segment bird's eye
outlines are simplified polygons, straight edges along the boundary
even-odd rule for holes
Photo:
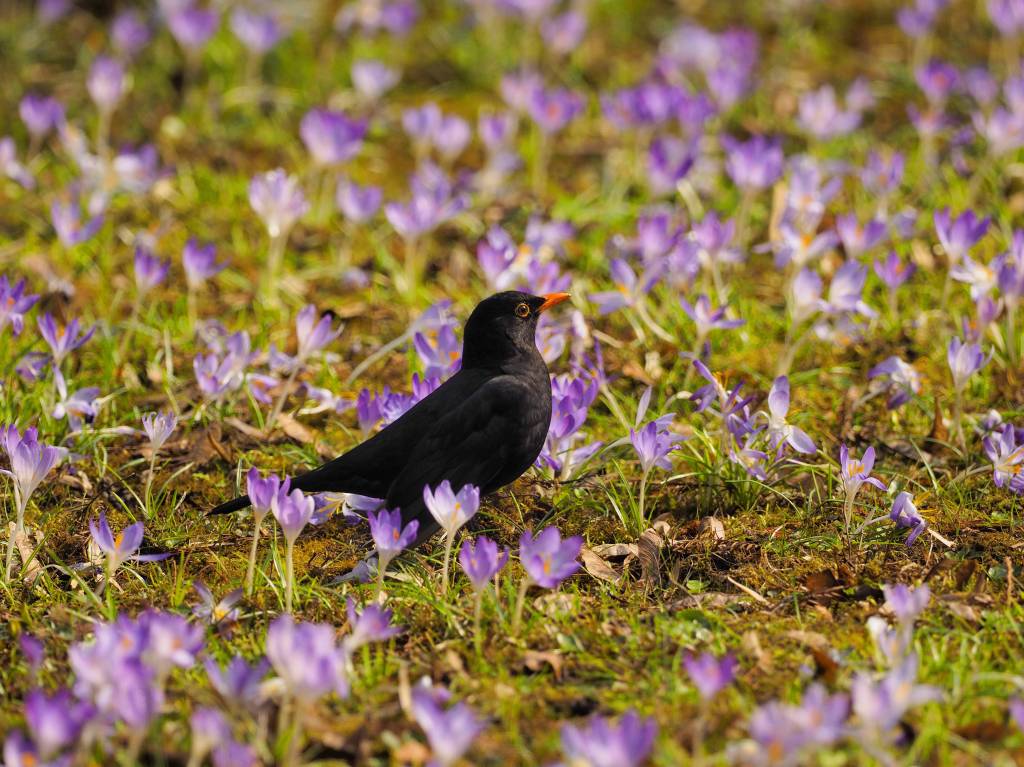
[[[518,317],[523,318],[527,318],[530,314],[530,309],[527,303],[519,303],[515,308],[515,313]]]

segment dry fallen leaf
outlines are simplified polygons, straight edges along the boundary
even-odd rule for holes
[[[523,656],[523,665],[529,670],[536,673],[542,671],[545,665],[550,667],[554,676],[556,681],[561,679],[562,671],[564,664],[564,660],[562,655],[555,651],[543,651],[527,650]]]
[[[652,529],[648,529],[642,534],[638,543],[638,555],[641,563],[642,581],[648,586],[661,587],[660,558],[660,552],[664,544],[662,536]]]
[[[700,529],[701,533],[709,534],[717,540],[722,541],[726,539],[725,531],[723,523],[714,516],[702,518],[700,525]]]
[[[585,570],[592,576],[600,580],[612,583],[617,583],[621,580],[622,574],[617,572],[609,565],[607,561],[597,554],[587,546],[583,546],[581,550],[581,557]]]

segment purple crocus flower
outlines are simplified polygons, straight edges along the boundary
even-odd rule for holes
[[[116,59],[105,56],[98,56],[93,63],[87,79],[87,88],[92,99],[101,113],[109,114],[113,112],[124,95],[125,79],[125,72],[122,63]]]
[[[162,260],[143,246],[136,246],[134,256],[134,266],[136,287],[139,297],[145,296],[149,291],[160,284],[166,279],[170,266],[170,260]]]
[[[103,221],[102,216],[98,215],[94,216],[87,221],[82,220],[82,209],[77,194],[72,194],[70,198],[64,200],[56,199],[51,205],[51,221],[58,238],[62,245],[69,248],[88,241],[99,231]]]
[[[77,742],[83,728],[94,715],[94,710],[90,705],[74,700],[67,689],[59,689],[51,695],[40,689],[33,689],[25,696],[24,711],[26,724],[38,757],[44,762],[56,765],[66,763],[57,756]],[[13,761],[7,755],[5,749],[5,760],[12,765],[23,765],[29,767],[35,763],[23,758],[19,761]]]
[[[239,6],[233,11],[230,21],[230,26],[233,33],[251,54],[258,56],[263,56],[271,50],[279,41],[282,35],[282,29],[275,16],[269,13],[261,14]]]
[[[329,314],[319,315],[314,305],[308,304],[298,314],[296,320],[296,331],[298,342],[297,358],[300,363],[306,360],[313,354],[323,349],[338,337],[343,329],[340,325],[336,330],[332,328],[333,317]]]
[[[884,261],[874,260],[873,267],[875,274],[884,282],[891,292],[894,292],[910,278],[916,270],[916,265],[912,262],[903,263],[895,251],[890,250],[888,255]]]
[[[385,205],[385,217],[399,235],[407,241],[415,240],[424,234],[433,230],[465,209],[468,203],[464,196],[456,191],[447,176],[436,166],[424,165],[410,180],[411,197],[407,203],[390,202]]]
[[[989,225],[989,218],[979,219],[972,210],[967,210],[954,219],[948,207],[934,213],[934,221],[937,235],[944,250],[951,263],[957,263],[975,246],[985,234]]]
[[[768,396],[768,432],[771,446],[781,454],[784,445],[788,445],[799,453],[812,454],[817,452],[816,445],[805,431],[787,422],[786,418],[789,410],[790,402],[790,384],[787,376],[779,376],[774,380]]]
[[[346,218],[354,223],[363,223],[373,217],[379,209],[382,201],[382,190],[375,186],[361,186],[346,178],[338,180],[335,197],[335,201],[338,208]]]
[[[412,692],[411,710],[413,717],[424,731],[433,752],[433,763],[441,767],[450,767],[462,757],[482,730],[484,724],[465,703],[459,702],[446,709],[443,704],[447,694],[439,695],[432,690],[419,687]]]
[[[212,761],[213,767],[260,767],[263,763],[253,746],[230,739],[222,742],[212,751]]]
[[[167,16],[167,23],[172,35],[178,43],[189,55],[194,56],[199,54],[216,31],[220,21],[218,13],[200,6],[191,4],[176,10]]]
[[[933,59],[915,71],[915,79],[929,103],[936,108],[941,108],[945,104],[953,90],[959,83],[959,74],[955,67],[943,61]]]
[[[249,187],[249,200],[252,207],[260,217],[266,227],[271,238],[276,238],[286,235],[292,227],[310,208],[296,177],[287,174],[283,169],[279,168],[252,178]]]
[[[480,495],[479,488],[473,485],[464,485],[456,494],[448,480],[444,480],[435,489],[425,486],[423,492],[424,503],[435,520],[451,541],[457,530],[468,522],[476,513],[479,507]]]
[[[931,598],[931,592],[927,584],[923,584],[919,587],[912,588],[902,584],[887,584],[882,587],[886,606],[901,624],[912,625],[919,616],[926,608]]]
[[[84,345],[92,336],[95,331],[95,325],[79,336],[80,327],[77,318],[71,320],[66,327],[61,328],[48,312],[41,317],[37,317],[37,324],[41,335],[51,350],[54,366],[59,367],[67,355]]]
[[[346,610],[351,632],[344,640],[344,645],[347,652],[352,653],[361,646],[374,642],[384,642],[402,633],[403,627],[392,624],[393,613],[391,609],[386,609],[375,603],[367,604],[361,612],[357,612],[355,602],[350,595],[346,602]]]
[[[851,457],[847,446],[842,444],[840,450],[840,459],[841,477],[847,498],[853,498],[864,484],[869,484],[884,492],[887,486],[880,480],[871,475],[875,459],[875,451],[873,446],[867,448],[861,460]]]
[[[609,267],[615,290],[592,293],[589,298],[597,304],[599,313],[603,315],[634,306],[646,296],[662,276],[663,268],[661,264],[651,266],[639,277],[624,259],[614,259]]]
[[[367,128],[366,121],[351,119],[342,112],[319,108],[315,108],[306,113],[300,124],[300,135],[314,162],[321,166],[331,166],[345,162],[355,156],[361,149]]]
[[[573,536],[563,540],[560,532],[555,526],[544,528],[535,538],[530,530],[524,531],[520,539],[520,560],[531,582],[546,588],[556,589],[560,583],[578,571],[582,565],[577,561],[583,542],[582,536]]]
[[[182,258],[187,282],[190,289],[196,290],[207,280],[215,276],[225,269],[227,265],[226,261],[216,262],[216,247],[213,243],[203,244],[191,237],[184,246]]]
[[[912,495],[908,492],[902,491],[896,497],[888,517],[899,527],[912,528],[905,543],[909,548],[916,540],[927,528],[927,521],[919,514]]]
[[[670,471],[672,464],[669,455],[677,448],[677,444],[682,438],[668,430],[665,425],[658,420],[654,420],[639,428],[630,430],[630,441],[640,461],[645,476],[655,467]]]
[[[992,462],[994,471],[993,480],[997,487],[1007,487],[1016,494],[1024,494],[1024,444],[1018,444],[1015,428],[1010,424],[1005,424],[1000,431],[985,438],[983,442],[985,453]]]
[[[210,707],[198,707],[192,713],[189,718],[191,741],[189,759],[196,764],[200,764],[218,746],[231,738],[231,731],[229,723],[222,712],[218,709]]]
[[[136,55],[150,40],[152,36],[152,31],[140,13],[134,9],[127,9],[118,13],[111,24],[110,32],[112,41],[115,48],[126,57],[130,58]]]
[[[207,657],[203,663],[212,687],[230,705],[253,709],[257,708],[264,700],[261,689],[262,681],[270,667],[264,658],[251,666],[242,656],[235,655],[225,669],[221,668],[212,657]]]
[[[284,614],[274,620],[267,629],[266,644],[266,655],[290,695],[304,702],[311,703],[332,692],[345,699],[349,693],[349,684],[346,671],[348,659],[347,652],[336,644],[334,627],[328,624],[295,622],[290,615]]]
[[[64,377],[59,368],[55,368],[53,372],[57,398],[50,416],[59,420],[67,418],[73,433],[80,430],[84,423],[92,423],[98,413],[98,406],[96,401],[100,393],[99,387],[86,387],[69,394],[68,388]]]
[[[200,620],[213,626],[222,627],[236,622],[240,616],[240,612],[236,605],[242,598],[245,590],[240,588],[233,590],[218,600],[205,584],[198,580],[193,582],[193,588],[199,596],[200,602],[192,606],[192,614]]]
[[[47,97],[34,93],[27,93],[19,103],[19,114],[33,140],[38,142],[52,132],[59,129],[64,123],[65,117],[63,107],[59,101],[52,97]]]
[[[528,114],[538,127],[545,134],[553,134],[562,130],[583,111],[585,104],[583,98],[577,93],[570,90],[557,88],[547,89],[542,87],[533,89],[530,94],[527,105]]]
[[[775,700],[757,707],[748,722],[748,731],[754,742],[737,749],[741,761],[762,764],[790,765],[802,763],[801,752],[832,745],[845,735],[850,700],[842,694],[830,696],[822,685],[815,684],[808,689],[799,705],[788,705]],[[764,759],[770,755],[770,762]]]
[[[917,684],[918,658],[912,653],[876,683],[867,673],[856,674],[851,687],[851,694],[854,712],[873,740],[889,740],[894,730],[909,710],[923,704],[942,699],[942,693],[938,688]]]
[[[281,489],[275,494],[271,502],[271,510],[280,525],[287,544],[291,547],[303,529],[309,522],[315,507],[313,496],[306,496],[300,489],[295,489],[288,492],[286,486]]]
[[[72,5],[71,0],[40,0],[37,4],[36,12],[39,23],[45,27],[65,17],[71,9]]]
[[[1008,706],[1010,715],[1019,730],[1024,731],[1024,699],[1016,698],[1009,701]]]
[[[137,522],[125,528],[114,537],[105,515],[102,511],[98,519],[90,519],[88,524],[92,540],[98,548],[107,558],[107,574],[111,574],[122,564],[127,561],[150,562],[160,561],[168,558],[172,554],[141,555],[137,553],[142,543],[144,528],[143,522]]]
[[[580,728],[567,724],[561,728],[562,751],[566,765],[587,765],[591,767],[638,767],[646,762],[651,753],[658,728],[653,718],[641,718],[635,711],[629,710],[614,724],[600,716],[594,716],[585,727]]]
[[[801,127],[812,136],[820,140],[825,140],[851,133],[860,123],[862,115],[859,110],[851,108],[841,109],[834,88],[830,85],[825,85],[817,90],[805,93],[800,98],[798,106],[798,117]]]
[[[11,137],[0,137],[0,178],[6,177],[11,179],[26,189],[32,189],[35,185],[35,179],[25,166],[17,158],[17,151],[14,141]]]
[[[873,317],[878,314],[862,300],[863,290],[868,271],[867,266],[853,260],[848,260],[837,269],[830,284],[827,299],[821,307],[829,314],[860,314],[867,317]]]
[[[444,379],[457,370],[461,362],[461,346],[455,334],[454,328],[448,324],[438,329],[437,334],[423,333],[415,333],[413,340],[413,346],[424,367],[424,376],[428,379]]]
[[[19,529],[23,528],[23,515],[29,499],[46,476],[66,453],[62,448],[54,447],[39,442],[36,427],[30,427],[22,434],[13,424],[0,428],[0,445],[7,454],[10,466],[9,470],[0,469],[0,473],[11,477],[14,484],[15,503],[18,509]]]
[[[696,324],[697,346],[700,346],[702,342],[712,330],[734,329],[746,324],[744,319],[725,319],[727,307],[723,306],[713,309],[710,298],[704,294],[700,294],[692,304],[684,298],[679,299],[682,307],[686,313]]]
[[[778,139],[757,135],[746,141],[740,141],[729,136],[722,136],[722,142],[727,152],[726,167],[727,173],[736,185],[745,190],[757,190],[764,189],[774,184],[782,175],[784,156]]]
[[[886,156],[876,151],[869,152],[869,154],[864,167],[860,174],[861,181],[867,190],[876,194],[888,194],[897,189],[904,173],[905,161],[903,154],[894,151]]]
[[[698,159],[698,146],[692,141],[672,136],[661,136],[653,139],[648,150],[647,181],[653,194],[660,196],[675,194],[679,183],[686,177]]]
[[[990,19],[1003,38],[1013,38],[1020,34],[1024,27],[1024,6],[1017,0],[988,0],[986,5]]]
[[[720,658],[710,653],[704,653],[699,656],[687,655],[683,662],[688,674],[705,702],[710,701],[733,682],[738,662],[730,652]]]
[[[388,564],[416,539],[419,527],[419,520],[413,520],[403,527],[401,514],[399,510],[389,511],[383,508],[379,513],[369,512],[368,519],[371,533],[378,556],[378,566],[382,571],[386,569]]]
[[[977,372],[986,365],[991,355],[986,355],[982,350],[980,345],[976,343],[965,343],[958,337],[953,337],[950,341],[947,348],[947,360],[952,376],[954,387],[957,392],[962,392],[970,378]]]
[[[505,565],[509,558],[509,547],[499,550],[497,543],[485,536],[481,536],[473,540],[466,538],[463,542],[459,555],[459,563],[477,591],[482,591],[493,578]]]
[[[839,215],[836,220],[836,228],[848,258],[856,258],[875,247],[883,241],[887,233],[887,227],[884,221],[873,219],[862,225],[855,214]]]
[[[359,94],[369,101],[374,102],[390,90],[399,82],[400,76],[398,70],[390,67],[381,61],[373,59],[361,59],[353,62],[350,73],[353,85]]]
[[[558,55],[565,55],[570,53],[578,47],[586,33],[587,23],[586,16],[578,10],[569,10],[564,13],[545,19],[541,25],[541,35],[550,50]]]
[[[24,326],[24,315],[38,302],[39,295],[26,293],[26,283],[24,279],[13,285],[5,275],[0,275],[0,332],[9,324],[14,336],[20,336]]]
[[[882,379],[888,392],[887,408],[893,410],[903,405],[919,392],[921,388],[921,379],[918,371],[900,358],[894,355],[871,368],[868,374],[869,379]]]
[[[144,623],[146,634],[146,645],[143,655],[146,664],[156,672],[158,678],[165,678],[173,668],[186,669],[192,668],[203,649],[205,632],[203,626],[190,622],[180,614],[152,610],[148,610],[139,616],[140,623]]]

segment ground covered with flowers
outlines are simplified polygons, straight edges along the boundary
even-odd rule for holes
[[[299,0],[268,5],[171,0],[135,8],[49,0],[0,13],[0,502],[0,727],[4,765],[166,764],[881,765],[1009,765],[1024,761],[1021,499],[1024,495],[1024,227],[1022,0],[659,2],[640,0]],[[416,532],[372,498],[305,495],[287,482],[393,421],[459,367],[462,323],[479,299],[504,289],[572,293],[572,301],[544,314],[536,339],[552,373],[553,423],[541,458],[515,485],[485,498],[473,486],[423,489],[442,533],[410,552]],[[205,511],[245,491],[255,508],[213,519]]]

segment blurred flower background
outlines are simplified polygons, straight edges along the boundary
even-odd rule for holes
[[[0,728],[4,764],[549,764],[580,765],[1011,764],[1024,762],[1021,518],[1024,493],[1024,45],[1023,0],[356,0],[93,2],[0,3],[0,500],[4,562],[0,584]],[[289,479],[389,425],[461,367],[461,324],[480,298],[504,289],[572,293],[572,302],[540,321],[536,342],[552,373],[552,425],[537,464],[512,487],[488,498],[475,487],[424,487],[425,502],[443,532],[418,548],[419,528],[371,497],[303,494]],[[242,491],[253,499],[253,513],[207,519],[204,511]]]

